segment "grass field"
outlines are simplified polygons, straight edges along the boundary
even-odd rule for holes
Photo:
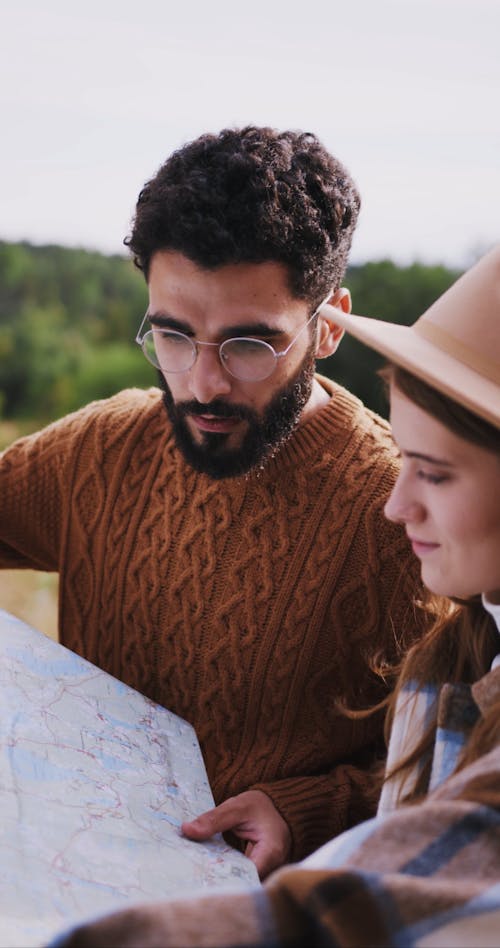
[[[25,434],[28,434],[36,430],[41,426],[34,422],[29,420],[17,421],[12,421],[0,420],[0,451],[17,438]]]
[[[57,638],[57,601],[58,579],[57,575],[27,570],[0,570],[0,607],[22,619],[35,628],[55,639]]]
[[[57,610],[58,580],[57,575],[27,570],[0,570],[0,607],[24,620],[29,624],[53,638],[57,638]],[[28,422],[19,423],[0,421],[0,450],[22,434],[26,434],[38,427],[36,424]]]

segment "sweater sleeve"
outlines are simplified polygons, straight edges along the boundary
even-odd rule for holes
[[[63,487],[65,479],[65,453],[62,447],[68,439],[58,437],[63,424],[58,422],[33,435],[19,439],[0,455],[0,568],[27,568],[55,571],[59,568],[60,542],[63,519]]]
[[[147,944],[148,948],[191,948],[202,945],[206,948],[256,948],[260,946],[336,946],[369,945],[389,948],[403,945],[497,945],[500,919],[500,848],[498,844],[500,801],[500,751],[498,747],[472,767],[467,777],[462,771],[459,793],[453,794],[453,778],[448,782],[451,793],[445,792],[410,807],[404,807],[381,819],[373,819],[347,832],[300,865],[284,868],[273,874],[261,890],[209,895],[151,905],[139,905],[89,923],[56,941],[51,948],[139,948]]]
[[[156,390],[131,389],[105,400],[93,402],[31,435],[18,439],[0,454],[0,568],[30,568],[51,571],[59,570],[63,561],[65,536],[69,520],[77,509],[86,512],[87,521],[98,521],[99,514],[95,494],[95,483],[102,487],[102,475],[106,452],[119,442],[123,429],[133,424],[137,417],[142,418],[150,405],[154,404],[157,398]],[[89,458],[92,464],[93,484],[90,477]]]
[[[381,788],[382,768],[381,758],[374,752],[373,766],[359,766],[349,763],[338,764],[329,774],[286,779],[270,783],[259,783],[250,788],[261,790],[270,797],[274,805],[289,827],[292,839],[291,861],[297,861],[331,838],[374,814],[376,810]]]
[[[51,571],[59,571],[64,555],[65,533],[69,520],[75,513],[75,503],[80,512],[85,509],[88,521],[98,520],[94,482],[101,484],[105,450],[119,437],[124,420],[133,423],[135,406],[138,414],[154,397],[154,391],[128,390],[109,399],[94,402],[56,421],[32,435],[18,439],[0,454],[0,568],[30,568]],[[92,463],[94,487],[90,481],[89,458]]]

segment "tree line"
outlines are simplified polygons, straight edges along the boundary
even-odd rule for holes
[[[80,407],[93,399],[107,397],[124,388],[132,386],[146,387],[156,383],[156,372],[146,361],[134,340],[147,305],[147,289],[143,278],[127,257],[53,245],[35,246],[26,242],[12,243],[0,241],[0,416],[7,420],[28,419],[44,423]],[[388,259],[349,267],[344,283],[351,291],[354,312],[409,325],[457,278],[459,272],[440,265],[432,266],[416,263],[403,268]],[[375,373],[382,360],[373,352],[350,338],[344,338],[336,355],[317,364],[321,372],[345,385],[373,409],[385,415],[385,401]]]

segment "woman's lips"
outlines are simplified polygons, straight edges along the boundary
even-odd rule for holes
[[[240,419],[230,416],[225,417],[205,415],[193,415],[189,416],[199,430],[207,432],[223,433],[225,434],[231,432],[239,424]]]
[[[414,552],[417,557],[421,557],[433,552],[434,551],[439,548],[440,544],[421,541],[410,537],[410,541]]]

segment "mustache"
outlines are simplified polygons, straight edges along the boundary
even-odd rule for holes
[[[211,415],[215,417],[226,417],[236,418],[240,420],[253,421],[257,418],[255,411],[244,405],[233,404],[229,404],[220,399],[216,399],[210,403],[205,404],[192,400],[193,401],[180,402],[175,405],[176,412],[184,417],[191,415]]]

